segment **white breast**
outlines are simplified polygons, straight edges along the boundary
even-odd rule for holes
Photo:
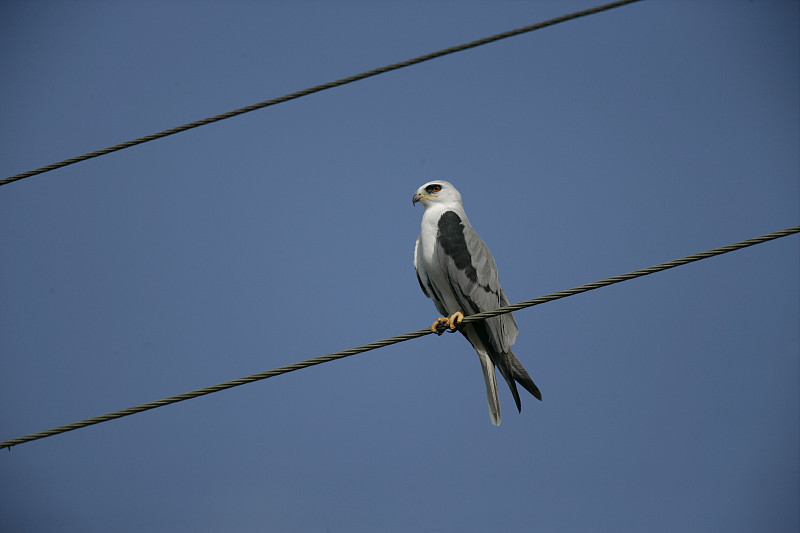
[[[439,255],[439,248],[436,243],[438,230],[438,221],[442,214],[449,209],[438,206],[430,206],[424,213],[422,220],[418,250],[416,250],[415,265],[421,276],[427,277],[431,285],[436,288],[436,293],[430,295],[438,305],[443,306],[446,313],[451,314],[456,311],[462,310],[460,305],[450,287],[450,283],[447,277],[445,263],[447,259],[442,252],[442,256]],[[436,294],[441,295],[443,301],[439,302]]]

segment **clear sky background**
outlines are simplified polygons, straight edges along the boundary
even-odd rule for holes
[[[461,190],[471,222],[493,251],[508,298],[519,301],[799,224],[800,214],[799,12],[797,1],[671,1],[650,0],[362,81],[0,187],[0,441],[425,327],[437,316],[415,280],[411,255],[423,209],[410,201],[419,184],[447,177]],[[542,403],[525,394],[520,415],[507,389],[501,390],[503,424],[490,425],[478,357],[459,335],[432,336],[27,444],[0,453],[0,529],[8,532],[177,531],[405,532],[574,531],[796,532],[800,526],[800,302],[800,240],[795,236],[519,312],[516,352],[545,395]],[[0,2],[0,178],[79,154],[369,69],[595,5],[593,1],[487,2],[24,1]]]

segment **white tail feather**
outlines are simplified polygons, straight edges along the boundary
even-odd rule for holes
[[[501,422],[501,413],[497,385],[495,368],[487,353],[482,349],[476,347],[479,357],[483,373],[486,389],[487,400],[491,422],[494,426],[499,426]]]

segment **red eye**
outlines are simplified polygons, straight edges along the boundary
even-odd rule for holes
[[[441,185],[437,184],[433,184],[426,187],[426,192],[431,193],[433,193],[441,191]]]

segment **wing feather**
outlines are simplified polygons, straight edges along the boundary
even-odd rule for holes
[[[429,275],[424,266],[424,262],[419,259],[420,236],[416,241],[414,252],[414,266],[419,284],[424,294],[433,301],[438,311],[443,315],[448,315],[442,294],[431,281]]]
[[[420,236],[416,240],[414,250],[414,263],[415,270],[420,287],[426,297],[431,298],[431,297],[425,285],[427,284],[427,278],[425,283],[423,283],[422,278],[420,274],[420,268],[418,265],[418,253],[420,242]]]
[[[488,247],[472,228],[465,216],[460,216],[453,211],[447,211],[440,219],[436,246],[440,263],[443,267],[453,292],[461,305],[462,310],[469,315],[490,310],[509,304],[500,284],[496,264]],[[511,313],[485,320],[490,345],[497,352],[507,352],[516,339],[518,330],[516,322]]]

